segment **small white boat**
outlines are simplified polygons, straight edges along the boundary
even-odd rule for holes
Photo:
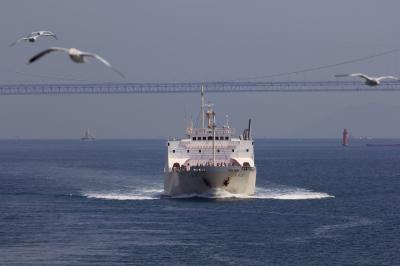
[[[94,136],[89,130],[85,130],[84,134],[80,139],[83,141],[91,141],[95,140],[95,137]]]

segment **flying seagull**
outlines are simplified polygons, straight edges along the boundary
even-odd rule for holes
[[[358,77],[362,78],[365,82],[366,85],[371,86],[375,86],[379,85],[381,80],[386,79],[390,79],[399,80],[399,78],[392,76],[371,77],[361,73],[354,73],[352,74],[343,74],[335,75],[335,77]]]
[[[118,74],[122,77],[125,78],[125,76],[119,71],[113,67],[112,67],[110,63],[100,56],[96,54],[79,50],[75,48],[71,48],[55,47],[51,47],[37,54],[28,60],[27,64],[30,64],[36,61],[47,54],[58,51],[59,52],[65,52],[69,54],[70,59],[76,63],[86,63],[88,57],[94,58],[98,60],[115,71]]]
[[[11,44],[10,43],[10,47],[11,47],[22,41],[31,42],[36,42],[37,39],[42,36],[47,36],[52,37],[56,39],[57,39],[57,36],[53,33],[49,31],[35,31],[37,32],[33,32],[25,37],[23,37],[19,39]]]

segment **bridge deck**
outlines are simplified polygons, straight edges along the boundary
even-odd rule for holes
[[[373,87],[367,86],[358,81],[309,81],[305,82],[299,81],[292,81],[288,82],[198,82],[176,83],[109,83],[87,84],[22,84],[0,85],[0,95],[22,95],[75,94],[123,94],[170,93],[198,93],[203,84],[207,93],[227,93],[256,92],[347,92],[362,91],[366,92],[389,91],[400,91],[400,81],[395,81],[383,82],[378,86]]]

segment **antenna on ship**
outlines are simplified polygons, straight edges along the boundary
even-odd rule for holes
[[[201,122],[202,128],[205,128],[205,125],[204,112],[205,114],[204,109],[204,85],[201,85]]]
[[[229,128],[229,116],[227,115],[225,116],[226,120],[224,127],[227,128]]]

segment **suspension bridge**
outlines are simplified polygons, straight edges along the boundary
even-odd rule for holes
[[[182,82],[160,83],[97,83],[77,84],[73,83],[69,84],[18,84],[0,85],[0,95],[53,95],[76,94],[145,94],[190,93],[198,93],[202,85],[207,93],[242,93],[247,92],[252,93],[257,92],[284,93],[337,92],[389,92],[400,91],[400,81],[392,81],[382,82],[379,86],[371,87],[366,85],[359,81],[276,81],[278,82],[268,81],[259,82],[251,81],[242,81],[230,82],[219,81],[215,82]]]

